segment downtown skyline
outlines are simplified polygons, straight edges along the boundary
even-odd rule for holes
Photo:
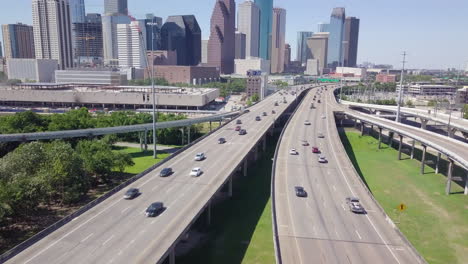
[[[392,64],[396,68],[400,68],[401,54],[404,49],[408,54],[408,67],[413,68],[442,69],[451,68],[465,68],[468,58],[468,35],[455,33],[463,31],[463,12],[468,6],[467,1],[455,0],[448,7],[442,3],[433,0],[429,1],[416,0],[409,3],[399,0],[395,3],[374,3],[368,0],[361,3],[356,3],[349,1],[330,1],[326,3],[318,3],[302,0],[297,0],[297,4],[293,6],[286,0],[274,0],[274,6],[285,8],[289,14],[286,26],[286,43],[290,44],[293,50],[292,57],[296,59],[297,31],[308,31],[317,32],[317,23],[329,21],[330,12],[333,7],[346,7],[346,12],[355,16],[361,20],[358,63],[367,61],[380,64]],[[129,1],[129,11],[132,16],[143,19],[146,13],[152,13],[164,19],[171,15],[192,14],[196,16],[202,30],[202,39],[209,39],[211,9],[196,8],[192,1],[184,0],[177,0],[182,4],[164,5],[159,7],[156,3],[154,8],[148,7],[149,0]],[[3,14],[0,24],[4,24],[20,22],[32,25],[30,0],[17,0],[15,6],[8,8],[10,12]],[[87,13],[104,13],[103,1],[85,0]],[[210,7],[214,5],[215,0],[198,0],[197,5],[203,2]],[[448,9],[453,13],[449,16],[445,15],[438,11],[443,8]],[[446,32],[443,37],[433,32]],[[399,19],[389,13],[399,14]],[[237,5],[244,1],[236,1]]]

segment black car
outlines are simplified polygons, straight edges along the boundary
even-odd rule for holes
[[[251,111],[249,109],[245,109],[244,112],[245,113],[249,113]]]
[[[154,217],[158,215],[164,210],[164,206],[162,202],[154,202],[156,203],[152,203],[146,210],[146,216],[149,217]]]
[[[297,186],[295,188],[295,192],[297,197],[307,197],[307,193],[304,189],[303,187]]]
[[[242,124],[242,122],[239,118],[236,122],[236,124]]]
[[[265,112],[262,113],[263,116],[267,116],[267,113]]]
[[[226,143],[226,139],[224,138],[219,138],[218,141],[219,144],[222,144]]]
[[[261,120],[260,116],[256,116],[255,120],[257,121],[261,121]]]
[[[138,196],[139,192],[140,191],[136,188],[131,188],[127,190],[124,196],[124,199],[130,200],[133,199]]]
[[[239,131],[239,135],[246,135],[247,133],[248,132],[244,129],[242,129]]]
[[[167,177],[171,175],[173,173],[172,168],[164,168],[160,173],[160,177]]]

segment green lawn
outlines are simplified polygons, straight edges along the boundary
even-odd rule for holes
[[[373,194],[389,216],[396,222],[401,221],[398,225],[400,229],[427,261],[432,264],[459,263],[465,263],[468,258],[468,197],[463,195],[463,189],[457,184],[452,184],[452,195],[445,196],[445,188],[446,176],[439,174],[435,174],[432,168],[426,167],[426,174],[421,175],[419,171],[420,167],[420,161],[408,159],[404,153],[402,162],[397,160],[398,151],[385,145],[383,149],[378,150],[378,141],[370,136],[361,137],[358,132],[346,132],[346,137],[342,136],[345,147],[356,168],[370,188]],[[396,208],[401,203],[407,204],[407,210],[399,217]]]
[[[198,263],[211,264],[237,264],[241,263],[248,264],[270,264],[275,262],[272,228],[270,193],[271,173],[272,158],[276,141],[270,141],[272,142],[266,153],[262,153],[262,157],[255,163],[254,168],[249,166],[248,177],[241,177],[234,180],[234,194],[233,198],[227,200],[216,206],[212,210],[212,224],[208,228],[208,238],[206,242],[193,250],[185,256],[178,258],[176,262],[184,264]]]
[[[169,154],[165,153],[160,153],[158,150],[158,159],[153,159],[153,151],[149,150],[145,152],[141,151],[139,148],[121,147],[114,147],[116,150],[128,153],[132,156],[135,165],[131,167],[127,167],[125,170],[125,173],[134,174],[138,174],[149,168],[160,161],[169,156]]]

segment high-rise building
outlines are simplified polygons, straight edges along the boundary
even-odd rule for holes
[[[169,16],[162,27],[161,32],[162,41],[161,49],[164,50],[176,51],[177,55],[177,65],[195,66],[199,64],[201,60],[201,30],[195,16],[191,15],[185,15],[181,16]]]
[[[104,14],[107,15],[117,15],[115,14],[124,15],[128,15],[128,4],[127,0],[104,0]]]
[[[83,62],[102,61],[103,55],[103,41],[102,22],[102,18],[100,14],[95,13],[91,13],[86,15],[84,22],[80,23],[73,23],[72,28],[74,35],[74,45],[75,57],[79,63]]]
[[[318,32],[329,32],[328,28],[330,24],[326,23],[319,23],[318,26]]]
[[[344,42],[345,40],[344,49],[344,66],[349,67],[355,67],[357,63],[358,42],[359,36],[359,28],[360,20],[355,17],[347,17],[345,21],[345,31]]]
[[[334,8],[331,15],[330,23],[327,27],[329,33],[330,33],[329,37],[328,48],[328,68],[335,68],[341,64],[343,52],[344,29],[345,19],[345,8]]]
[[[69,5],[67,0],[32,0],[33,25],[34,33],[35,57],[38,59],[54,59],[58,61],[59,69],[65,69],[73,66],[73,58],[71,29],[70,10]]]
[[[201,63],[203,64],[207,64],[208,60],[207,58],[208,50],[208,40],[202,40],[202,58]]]
[[[12,24],[2,25],[3,39],[4,44],[5,48],[5,56],[7,59],[14,58],[35,58],[34,41],[33,27],[25,24],[17,23],[19,24]]]
[[[284,72],[285,39],[286,29],[286,10],[282,8],[273,8],[273,24],[272,31],[271,54],[271,73],[280,73]]]
[[[284,62],[284,64],[285,69],[288,68],[291,63],[291,46],[289,44],[285,44]]]
[[[71,22],[74,23],[84,23],[86,14],[85,11],[85,5],[84,0],[68,0],[70,7],[70,14]]]
[[[3,58],[3,52],[2,43],[0,40],[0,58]]]
[[[208,44],[208,65],[210,66],[217,67],[220,71],[220,73],[226,74],[230,74],[234,72],[235,46],[235,22],[236,8],[234,0],[217,0],[211,18],[210,36]]]
[[[260,8],[260,31],[259,54],[260,57],[266,60],[270,60],[271,45],[271,41],[272,35],[271,36],[272,26],[273,4],[273,0],[254,0],[255,4]]]
[[[311,37],[307,39],[307,45],[310,51],[311,57],[310,59],[314,60],[318,60],[318,68],[319,74],[323,74],[323,69],[327,67],[328,57],[329,35],[331,35],[327,32],[323,32],[321,33],[316,33]]]
[[[118,65],[118,53],[117,30],[117,24],[130,24],[131,21],[129,17],[125,15],[121,15],[115,14],[117,15],[106,15],[102,16],[102,24],[103,44],[104,62],[108,65]]]
[[[133,21],[129,24],[118,24],[117,29],[118,49],[119,67],[124,69],[129,68],[137,68],[141,69],[146,68],[146,28],[144,22],[140,21]],[[140,32],[142,33],[140,36]],[[142,40],[141,35],[143,38]]]
[[[146,19],[142,20],[146,28],[146,46],[148,50],[160,50],[161,46],[161,28],[163,24],[162,21],[163,21],[161,17],[157,17],[152,14],[146,14]]]
[[[260,9],[256,4],[251,1],[245,1],[239,5],[238,15],[237,30],[242,33],[246,35],[246,57],[259,57],[259,48],[260,26]]]
[[[310,56],[308,53],[309,50],[307,46],[307,38],[311,37],[313,34],[313,32],[306,31],[302,31],[297,33],[297,47],[296,60],[300,62],[302,63],[300,64],[305,64]]]
[[[235,59],[245,59],[246,57],[246,35],[240,32],[236,32],[235,35]]]

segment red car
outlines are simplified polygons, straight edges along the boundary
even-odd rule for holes
[[[235,131],[240,131],[241,130],[241,126],[236,126]]]
[[[312,152],[315,153],[320,153],[320,149],[319,151],[318,147],[312,147]]]

